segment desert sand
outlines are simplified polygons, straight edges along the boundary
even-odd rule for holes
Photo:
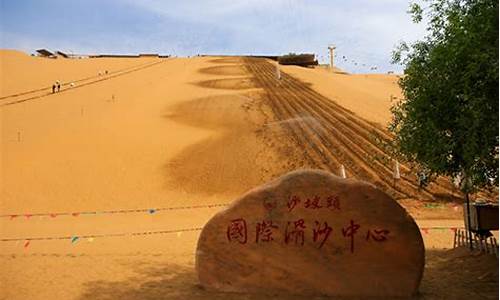
[[[410,173],[396,187],[390,184],[390,161],[383,160],[384,153],[367,133],[385,137],[384,127],[390,120],[391,95],[401,97],[394,75],[357,75],[333,74],[321,69],[282,68],[283,80],[275,81],[273,62],[237,57],[149,58],[44,59],[9,50],[1,50],[0,55],[1,192],[0,197],[0,298],[19,299],[263,299],[263,296],[210,293],[198,287],[194,265],[194,253],[200,228],[219,210],[246,191],[288,171],[300,168],[322,168],[338,174],[338,166],[345,163],[348,175],[373,182],[396,198],[416,219],[420,228],[432,228],[423,234],[427,250],[427,264],[420,290],[424,299],[444,298],[495,297],[498,293],[498,260],[492,255],[470,254],[462,249],[451,250],[454,228],[463,226],[461,208],[453,202],[442,202],[446,197],[456,199],[456,193],[445,179],[425,191],[418,191]],[[50,85],[57,80],[63,82],[62,91],[51,95]],[[325,134],[337,124],[340,131],[333,137]],[[427,203],[438,203],[438,207],[426,208]],[[469,272],[457,272],[463,267]]]

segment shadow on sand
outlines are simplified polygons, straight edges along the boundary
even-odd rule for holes
[[[80,300],[103,300],[112,299],[127,300],[172,299],[215,300],[222,299],[269,300],[300,299],[304,300],[321,299],[367,299],[366,297],[360,298],[340,298],[314,297],[283,295],[261,295],[249,294],[221,293],[205,290],[199,285],[194,267],[171,264],[160,265],[150,262],[148,263],[134,263],[134,272],[138,274],[123,281],[92,281],[85,284]],[[414,299],[498,299],[498,259],[494,256],[470,251],[464,248],[458,248],[450,250],[426,250],[426,266],[420,288],[420,293]]]
[[[276,300],[295,299],[299,300],[312,299],[311,297],[292,296],[243,294],[229,293],[223,293],[208,291],[199,285],[195,270],[184,266],[170,264],[161,266],[144,266],[137,270],[137,276],[132,277],[124,281],[92,281],[85,284],[84,291],[79,300],[109,300],[113,299],[126,300],[150,300],[154,299],[177,300],[181,299],[204,300],[234,299],[243,300]],[[321,297],[313,297],[314,299],[329,299]]]
[[[146,265],[137,270],[137,275],[126,280],[122,281],[92,281],[85,284],[85,291],[79,299],[83,300],[118,299],[122,300],[141,299],[204,299],[204,291],[194,283],[197,282],[194,270],[177,265],[168,265],[158,266]]]

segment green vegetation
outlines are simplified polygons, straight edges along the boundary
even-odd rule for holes
[[[404,94],[404,99],[392,107],[393,121],[389,128],[396,136],[394,143],[395,149],[408,161],[416,163],[422,171],[429,176],[442,175],[461,178],[461,188],[468,200],[468,194],[478,189],[498,184],[498,148],[499,116],[498,103],[499,99],[498,86],[498,0],[427,0],[424,7],[413,3],[409,8],[415,22],[428,21],[428,34],[423,40],[410,45],[402,42],[393,54],[393,62],[404,64],[405,74],[399,82]]]

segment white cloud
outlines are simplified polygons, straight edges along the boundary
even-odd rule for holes
[[[150,11],[154,13],[176,19],[182,19],[183,21],[198,22],[202,23],[207,22],[220,22],[225,17],[237,14],[260,10],[271,10],[282,7],[291,0],[275,0],[271,1],[261,0],[221,0],[199,1],[194,0],[176,1],[148,0],[137,1],[131,0],[129,3]]]
[[[48,43],[52,47],[67,49],[74,48],[81,52],[130,52],[135,53],[143,51],[191,55],[199,53],[224,54],[282,54],[288,52],[314,52],[326,62],[328,44],[333,43],[337,45],[339,55],[349,57],[349,62],[338,61],[340,66],[350,71],[363,71],[360,64],[377,65],[383,70],[393,69],[389,62],[392,49],[401,40],[412,41],[421,37],[424,32],[423,26],[412,24],[410,16],[405,13],[409,5],[403,0],[359,0],[345,1],[313,0],[309,1],[295,0],[224,0],[196,1],[192,0],[176,1],[144,0],[115,0],[117,5],[127,4],[133,13],[141,16],[140,20],[155,20],[145,24],[133,24],[134,28],[141,28],[141,35],[124,28],[119,32],[94,32],[85,37],[76,36],[62,40],[50,37],[50,41],[24,36],[11,36],[5,39],[12,45],[25,49],[32,49]],[[357,62],[358,66],[354,65],[353,60]]]

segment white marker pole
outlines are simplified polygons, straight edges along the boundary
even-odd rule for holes
[[[346,178],[346,174],[344,165],[341,165],[341,171],[340,169],[341,173],[342,178]]]
[[[400,179],[400,172],[399,163],[396,159],[395,163],[394,176],[395,179]]]
[[[281,75],[279,66],[279,62],[277,65],[276,63],[276,75],[278,80],[282,79],[281,78]]]
[[[394,179],[394,188],[396,184],[396,180],[399,180],[400,178],[400,174],[399,163],[396,159],[395,161],[395,165],[393,177]]]

